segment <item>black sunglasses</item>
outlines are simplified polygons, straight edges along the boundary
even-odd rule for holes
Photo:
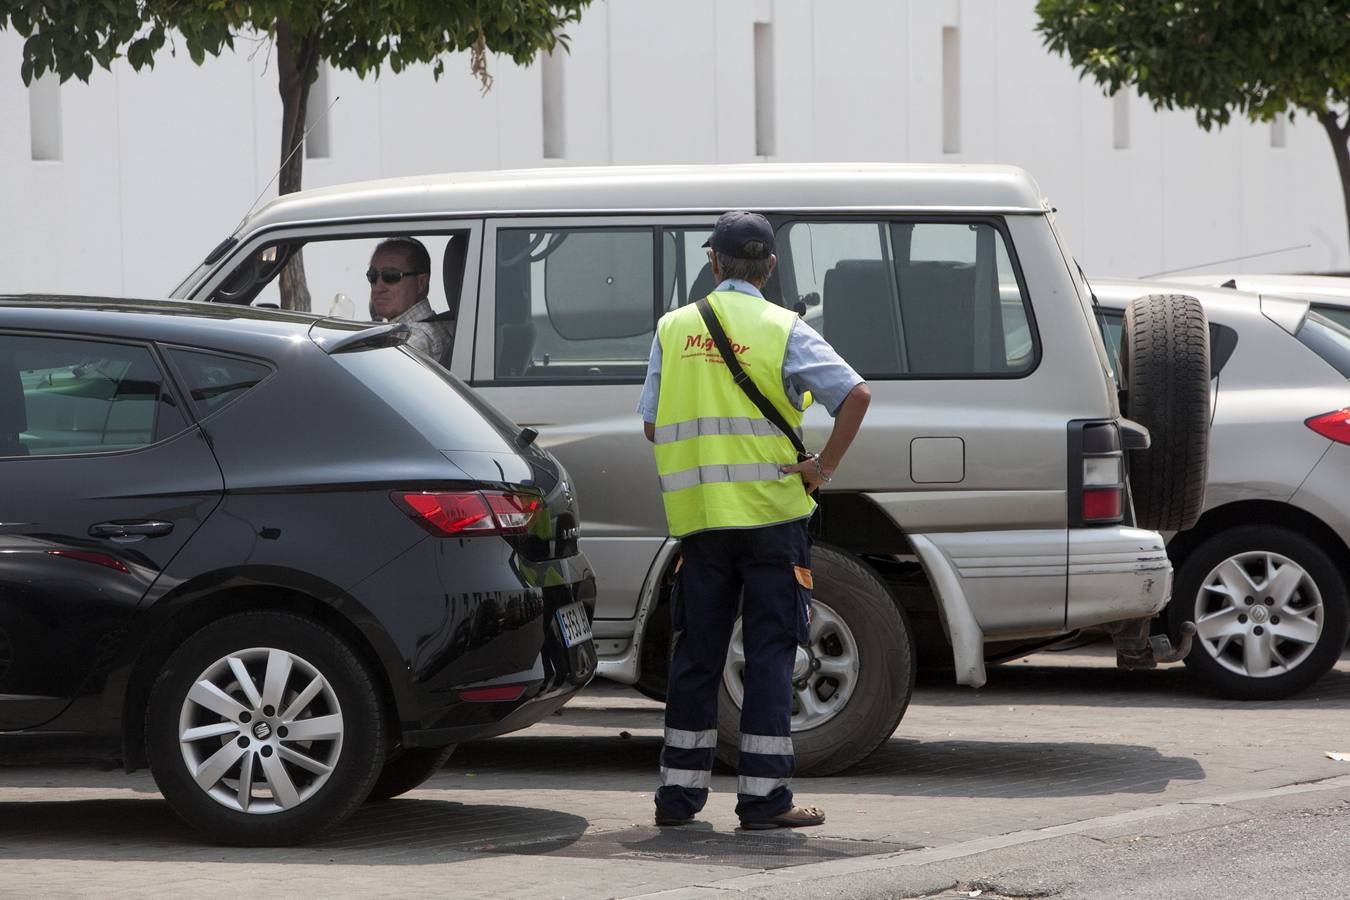
[[[385,267],[378,270],[372,267],[366,271],[366,277],[369,283],[374,284],[378,279],[387,284],[396,284],[405,276],[425,274],[425,272],[400,270],[395,267]]]

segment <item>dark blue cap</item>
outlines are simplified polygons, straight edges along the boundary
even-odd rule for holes
[[[743,259],[766,259],[774,253],[774,234],[771,226],[765,217],[756,213],[741,210],[727,212],[720,216],[709,240],[702,245],[729,257]]]

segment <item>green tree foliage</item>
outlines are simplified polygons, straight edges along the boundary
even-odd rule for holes
[[[486,91],[493,81],[486,62],[488,52],[503,54],[520,64],[529,64],[538,52],[567,46],[563,27],[578,21],[587,0],[232,0],[0,0],[0,30],[10,28],[25,37],[20,74],[25,84],[49,72],[87,82],[96,66],[106,69],[122,57],[136,70],[153,67],[156,55],[167,46],[172,53],[186,52],[195,64],[234,48],[236,39],[263,36],[275,41],[277,75],[283,115],[278,192],[300,190],[304,154],[296,151],[303,139],[309,91],[322,63],[363,76],[378,75],[383,65],[396,73],[414,64],[430,63],[436,79],[443,75],[445,55],[464,50],[470,51],[470,69]],[[297,252],[282,274],[283,306],[309,309],[301,259]]]
[[[1206,129],[1227,124],[1235,112],[1257,122],[1302,112],[1320,121],[1330,140],[1338,166],[1350,237],[1350,0],[1037,0],[1038,29],[1050,51],[1067,56],[1083,77],[1090,77],[1109,94],[1132,85],[1157,108],[1193,110],[1198,123]]]

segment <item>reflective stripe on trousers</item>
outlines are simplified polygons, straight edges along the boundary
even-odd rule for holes
[[[717,745],[717,729],[712,729],[700,731],[691,731],[666,727],[664,737],[664,744],[668,747],[682,749],[715,749]]]
[[[711,784],[711,771],[699,769],[678,769],[661,766],[660,771],[662,785],[707,790]]]
[[[789,784],[795,761],[791,736],[742,734],[740,745],[740,775],[738,781],[738,794],[755,797],[767,797],[776,790]]]
[[[777,436],[782,433],[772,422],[763,418],[737,417],[703,417],[656,427],[653,444],[660,445],[700,437],[725,435],[767,437]],[[796,431],[801,436],[801,431],[799,427]]]
[[[778,464],[770,463],[724,464],[698,466],[659,477],[662,492],[670,492],[697,486],[701,484],[767,481],[777,481],[785,477]]]
[[[779,788],[787,786],[790,782],[790,778],[770,778],[746,776],[742,775],[738,779],[738,794],[757,797],[767,797]]]

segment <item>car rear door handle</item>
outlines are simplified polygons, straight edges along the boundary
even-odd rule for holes
[[[90,526],[89,532],[90,536],[110,538],[116,541],[134,541],[150,537],[166,535],[172,531],[173,523],[156,520],[124,520],[101,523]]]

